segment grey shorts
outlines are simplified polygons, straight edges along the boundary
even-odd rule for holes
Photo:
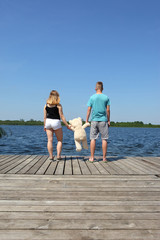
[[[91,122],[90,135],[90,140],[97,139],[99,135],[99,133],[101,134],[101,138],[103,139],[107,139],[109,138],[108,123],[106,122],[101,122],[93,121]]]

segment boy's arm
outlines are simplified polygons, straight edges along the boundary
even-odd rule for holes
[[[110,105],[107,105],[107,110],[106,108],[107,114],[108,124],[110,127]]]
[[[91,111],[91,107],[88,107],[87,111],[86,122],[86,124],[89,120],[90,115]]]

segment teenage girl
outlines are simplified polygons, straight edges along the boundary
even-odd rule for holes
[[[56,90],[52,90],[50,93],[49,97],[46,104],[44,108],[44,132],[45,130],[47,135],[48,141],[47,146],[49,154],[49,158],[52,160],[54,160],[53,151],[53,134],[55,133],[57,140],[57,160],[60,160],[61,158],[62,144],[63,137],[63,133],[60,118],[66,126],[67,128],[71,130],[63,114],[62,106],[60,103],[60,99],[59,94]]]

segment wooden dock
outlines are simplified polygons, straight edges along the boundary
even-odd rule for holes
[[[97,161],[93,163],[88,162],[88,157],[64,156],[61,161],[50,161],[47,156],[37,155],[0,155],[0,240],[103,240],[160,240],[160,157],[108,157],[109,163],[103,163],[101,158],[97,157]]]

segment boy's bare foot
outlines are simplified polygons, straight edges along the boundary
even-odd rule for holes
[[[89,158],[89,162],[94,162],[94,159],[93,158]]]

